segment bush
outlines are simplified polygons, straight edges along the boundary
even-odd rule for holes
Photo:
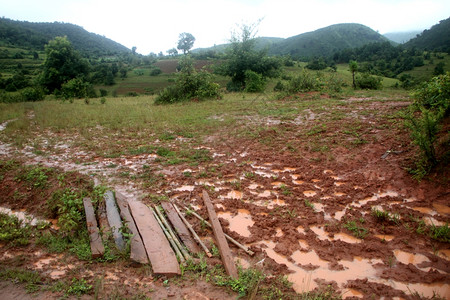
[[[24,101],[39,101],[44,99],[44,93],[42,89],[38,87],[27,87],[21,91],[21,96],[22,96]]]
[[[245,73],[245,91],[248,92],[263,92],[265,88],[266,82],[263,77],[262,75],[248,69]]]
[[[89,84],[85,82],[80,78],[75,78],[68,81],[62,85],[61,90],[62,97],[65,99],[74,98],[82,98],[86,96],[87,96],[87,92]]]
[[[303,70],[299,75],[295,77],[290,80],[288,86],[287,85],[288,92],[293,93],[312,91],[316,91],[320,90],[321,87],[320,80],[310,73],[305,70]]]
[[[158,67],[153,67],[150,71],[150,76],[156,76],[162,73],[162,70]]]
[[[428,109],[436,109],[443,108],[446,114],[448,114],[449,107],[450,91],[450,72],[448,72],[444,75],[441,75],[433,78],[428,82],[424,83],[414,94],[415,99],[415,105],[424,107]]]
[[[175,84],[163,90],[158,96],[154,102],[158,104],[165,103],[171,103],[194,99],[197,100],[201,100],[211,98],[221,98],[220,90],[220,86],[212,81],[212,75],[206,71],[196,72],[193,67],[193,63],[190,57],[184,57],[179,61],[182,68],[181,73],[177,76]]]
[[[100,97],[106,97],[108,93],[108,91],[104,89],[100,89],[99,91],[100,93]]]
[[[414,143],[419,146],[421,154],[416,164],[416,169],[412,169],[411,171],[416,179],[420,179],[430,172],[432,168],[438,164],[439,158],[436,152],[435,145],[438,138],[438,134],[441,128],[441,123],[448,114],[449,108],[450,84],[450,77],[448,72],[446,75],[435,77],[414,92],[416,99],[409,112],[405,117],[406,121],[406,125],[411,131],[411,137]],[[447,146],[441,157],[445,157],[449,151]]]
[[[367,73],[363,73],[363,74],[357,76],[356,79],[356,84],[358,88],[363,89],[370,89],[377,90],[382,88],[382,78],[377,76],[372,76]]]

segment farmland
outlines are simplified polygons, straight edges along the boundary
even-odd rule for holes
[[[1,104],[0,121],[4,128],[0,134],[2,205],[18,210],[28,207],[27,212],[45,219],[45,199],[40,196],[42,189],[28,188],[8,164],[55,169],[57,173],[74,172],[89,182],[95,180],[131,198],[138,199],[149,205],[169,200],[191,208],[203,216],[207,215],[201,199],[202,190],[208,190],[225,232],[257,253],[252,257],[232,246],[233,255],[243,271],[257,270],[266,276],[259,284],[244,282],[248,294],[255,292],[258,298],[294,298],[318,295],[324,299],[380,296],[412,299],[418,297],[449,297],[448,190],[448,169],[437,168],[428,179],[418,182],[406,171],[413,166],[417,151],[416,146],[412,144],[401,114],[413,101],[407,91],[388,88],[396,83],[384,80],[385,88],[380,91],[354,91],[348,87],[338,94],[315,92],[299,93],[282,99],[272,91],[260,94],[226,93],[223,99],[167,105],[153,105],[155,95],[106,97],[104,104],[98,99],[59,102],[54,100],[8,104]],[[177,297],[235,298],[240,291],[218,281],[217,258],[207,259],[205,269],[188,268],[182,277],[173,279],[153,277],[149,266],[131,267],[125,258],[117,257],[110,264],[82,259],[67,251],[57,254],[36,244],[32,240],[26,249],[5,245],[0,248],[2,278],[6,278],[6,270],[26,268],[42,276],[38,285],[53,288],[58,281],[72,287],[83,278],[85,286],[91,285],[91,292],[106,297],[150,297],[154,299]],[[211,232],[190,215],[189,220],[210,244]],[[349,87],[351,75],[343,65],[337,72]],[[151,84],[162,86],[171,75],[160,74]],[[131,75],[122,83],[139,82],[142,75]],[[67,267],[62,266],[67,259],[73,262]],[[15,261],[12,257],[21,257],[21,262]],[[61,295],[62,289],[52,295]],[[48,293],[42,288],[38,293]]]

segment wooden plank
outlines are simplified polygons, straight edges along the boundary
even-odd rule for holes
[[[179,275],[181,272],[176,256],[157,221],[153,215],[149,207],[139,201],[128,200],[128,203],[130,211],[142,238],[148,257],[152,266],[153,272],[157,275]]]
[[[85,211],[87,226],[88,231],[89,235],[92,258],[97,258],[103,256],[105,250],[99,231],[92,203],[90,198],[84,198],[83,203]]]
[[[238,273],[228,244],[217,216],[209,196],[206,191],[203,191],[203,199],[208,212],[209,217],[210,221],[220,254],[226,271],[229,276],[235,279],[239,278],[238,277]]]
[[[138,263],[145,264],[149,262],[144,245],[138,230],[132,217],[130,213],[127,200],[123,194],[116,192],[116,200],[120,210],[120,214],[131,234],[132,234],[130,248],[130,259]]]
[[[121,226],[122,228],[122,223],[117,206],[116,205],[114,195],[112,191],[108,190],[104,195],[105,202],[106,206],[106,213],[109,225],[110,225],[112,234],[115,241],[116,247],[121,251],[125,251],[125,243],[121,232],[120,231]]]
[[[173,226],[177,232],[181,240],[186,246],[190,252],[194,253],[198,253],[200,250],[196,243],[185,224],[183,222],[178,215],[173,206],[172,203],[166,202],[161,202],[161,206],[162,206],[170,222]]]

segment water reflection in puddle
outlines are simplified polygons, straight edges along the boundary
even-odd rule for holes
[[[251,233],[248,228],[252,226],[253,226],[254,222],[252,219],[249,211],[245,209],[239,209],[237,215],[233,215],[229,212],[218,212],[218,217],[226,220],[230,223],[229,224],[228,228],[232,231],[233,231],[244,237],[250,237]]]
[[[317,193],[317,192],[310,190],[306,190],[308,191],[304,191],[303,194],[307,197],[312,197],[316,195]]]
[[[182,192],[187,191],[192,192],[195,188],[195,186],[189,185],[186,185],[182,186],[178,188],[175,189],[175,191],[179,191]]]
[[[393,240],[394,238],[394,236],[393,235],[389,235],[377,234],[378,235],[373,235],[376,237],[382,240],[389,241]]]
[[[378,258],[373,260],[355,257],[353,261],[339,261],[344,266],[344,270],[340,271],[334,271],[329,269],[329,263],[319,257],[315,251],[303,252],[298,250],[293,253],[291,259],[295,262],[292,262],[285,256],[276,253],[274,249],[276,245],[273,241],[262,241],[260,245],[266,245],[268,248],[261,248],[267,255],[279,264],[284,264],[292,273],[288,275],[288,280],[293,283],[293,287],[296,292],[301,293],[313,290],[318,286],[314,279],[322,279],[326,281],[335,281],[341,289],[345,283],[349,280],[369,278],[368,279],[375,278],[376,272],[372,265],[378,263],[383,263]],[[316,268],[311,271],[304,270],[300,265],[311,265]]]
[[[421,254],[414,254],[410,253],[397,249],[398,250],[394,250],[394,255],[397,260],[398,261],[404,264],[412,264],[416,265],[421,263],[424,262],[429,262],[430,260],[425,256]]]

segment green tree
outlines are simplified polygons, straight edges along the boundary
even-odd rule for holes
[[[240,29],[240,33],[233,33],[230,41],[231,45],[227,51],[227,59],[224,64],[218,67],[217,71],[219,74],[231,77],[231,81],[227,86],[227,90],[244,90],[246,87],[246,82],[249,82],[248,74],[253,74],[246,71],[252,71],[262,76],[262,78],[277,76],[281,67],[281,60],[274,57],[268,57],[266,50],[256,51],[255,48],[255,34],[256,24],[251,25],[241,25]]]
[[[352,73],[352,80],[353,88],[356,89],[355,73],[358,71],[358,65],[356,61],[350,60],[349,64],[349,68]]]
[[[184,32],[179,35],[179,39],[177,48],[178,50],[182,50],[185,55],[188,53],[193,46],[195,41],[195,37],[192,34]]]
[[[79,77],[83,78],[88,75],[89,70],[89,66],[87,62],[81,58],[78,52],[74,50],[71,44],[66,37],[57,37],[50,41],[45,47],[46,57],[43,66],[43,70],[41,74],[40,81],[43,87],[44,87],[51,93],[55,90],[61,88],[62,84],[72,79]]]

